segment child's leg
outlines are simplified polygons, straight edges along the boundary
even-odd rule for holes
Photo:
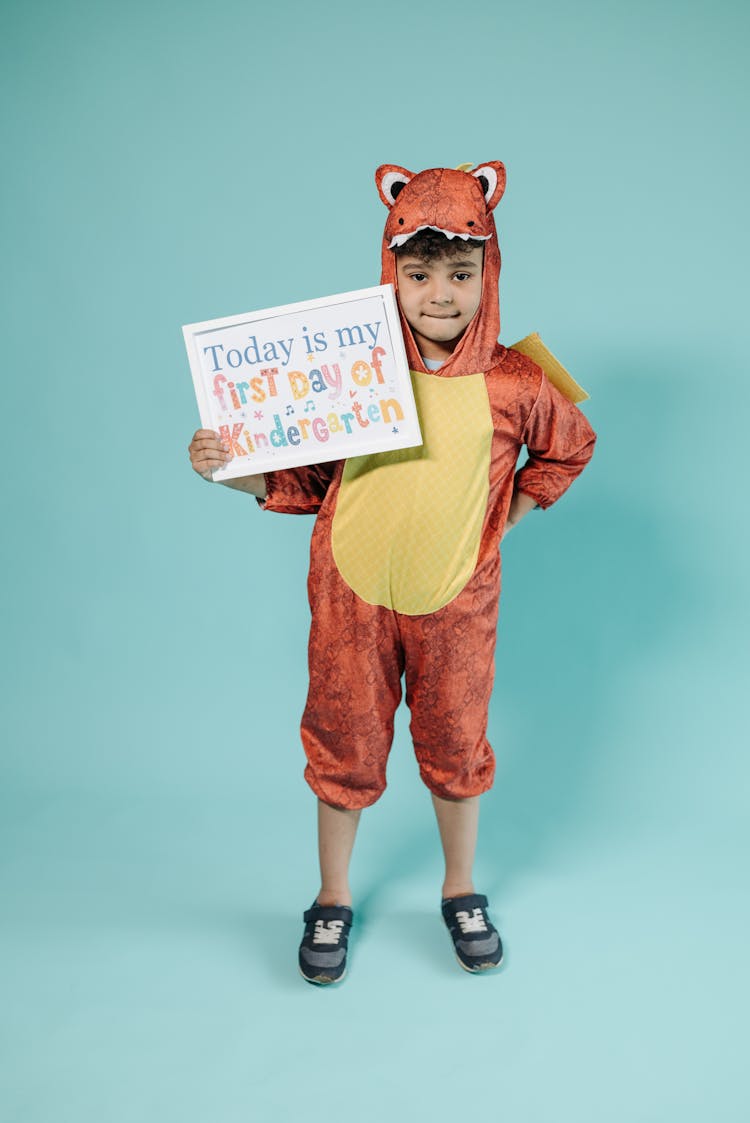
[[[454,950],[460,966],[471,973],[483,972],[499,966],[503,958],[503,949],[499,934],[489,917],[487,897],[474,891],[472,870],[477,837],[479,810],[479,796],[447,801],[432,793],[445,857],[446,872],[442,890],[441,912],[454,944]]]
[[[477,838],[479,811],[479,796],[454,800],[443,799],[433,794],[432,798],[435,810],[445,859],[445,877],[442,889],[442,898],[452,898],[474,893],[472,874]]]
[[[317,898],[317,903],[322,906],[346,905],[351,907],[352,901],[348,878],[349,865],[361,811],[335,807],[318,800],[318,839],[321,876],[321,888]]]
[[[487,738],[488,708],[493,682],[497,599],[488,604],[483,585],[477,590],[468,586],[456,599],[432,615],[420,617],[399,617],[399,626],[405,654],[406,698],[411,714],[410,728],[422,779],[432,793],[445,802],[468,801],[491,788],[495,769],[494,754]],[[455,809],[447,814],[462,816],[472,812]]]
[[[360,809],[377,801],[386,786],[386,765],[393,735],[394,715],[400,701],[403,660],[397,620],[389,609],[364,603],[339,577],[329,546],[319,535],[320,517],[316,525],[309,588],[312,615],[308,657],[310,674],[308,696],[301,727],[302,742],[307,757],[306,780],[317,797],[333,808]]]

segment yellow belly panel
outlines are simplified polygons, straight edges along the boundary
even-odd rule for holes
[[[352,590],[367,603],[384,606],[409,616],[437,611],[462,591],[475,570],[489,491],[489,474],[493,429],[489,402],[483,373],[450,379],[411,371],[424,446],[349,459],[345,466],[332,527],[332,552],[340,574]]]

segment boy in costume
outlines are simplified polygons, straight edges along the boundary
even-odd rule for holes
[[[472,881],[480,795],[492,785],[495,761],[486,735],[500,586],[499,540],[530,509],[554,504],[583,469],[593,453],[595,435],[582,413],[549,382],[540,368],[527,357],[498,343],[500,255],[492,212],[505,190],[505,168],[494,160],[472,170],[431,169],[416,175],[390,164],[376,170],[378,191],[389,212],[382,242],[382,282],[395,286],[424,446],[223,482],[258,497],[267,511],[316,514],[308,587],[312,616],[309,652],[310,685],[302,726],[307,781],[318,798],[321,889],[307,913],[298,963],[309,982],[328,983],[343,979],[352,914],[348,869],[360,811],[381,796],[403,676],[419,773],[432,795],[446,862],[441,908],[460,965],[472,973],[500,965],[502,942]],[[206,477],[230,458],[215,432],[199,429],[189,448],[194,469]],[[516,473],[517,457],[525,444],[529,459]]]

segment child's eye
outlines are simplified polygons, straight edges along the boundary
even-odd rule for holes
[[[465,272],[457,272],[454,276],[455,280],[461,281],[469,279],[471,275]]]
[[[422,273],[413,273],[409,275],[411,280],[417,281],[421,281],[426,279],[426,275]]]

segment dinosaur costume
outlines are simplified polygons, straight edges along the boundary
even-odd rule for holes
[[[402,326],[424,441],[423,447],[385,452],[317,466],[267,473],[265,509],[289,513],[316,513],[308,586],[312,617],[309,652],[310,687],[302,724],[302,738],[308,761],[305,776],[313,791],[327,803],[348,808],[366,807],[381,795],[403,675],[415,751],[423,780],[436,796],[453,799],[478,795],[492,785],[495,759],[485,733],[492,682],[501,567],[498,547],[515,487],[546,508],[558,499],[590,460],[596,437],[582,413],[555,388],[531,359],[498,343],[500,255],[492,212],[506,186],[504,165],[492,161],[473,170],[431,169],[416,175],[390,164],[376,171],[378,190],[389,211],[382,244],[382,282],[397,285],[395,248],[424,227],[453,237],[479,239],[485,243],[481,305],[449,359],[436,371],[428,372],[403,314]],[[524,444],[529,456],[516,474],[517,457]]]

